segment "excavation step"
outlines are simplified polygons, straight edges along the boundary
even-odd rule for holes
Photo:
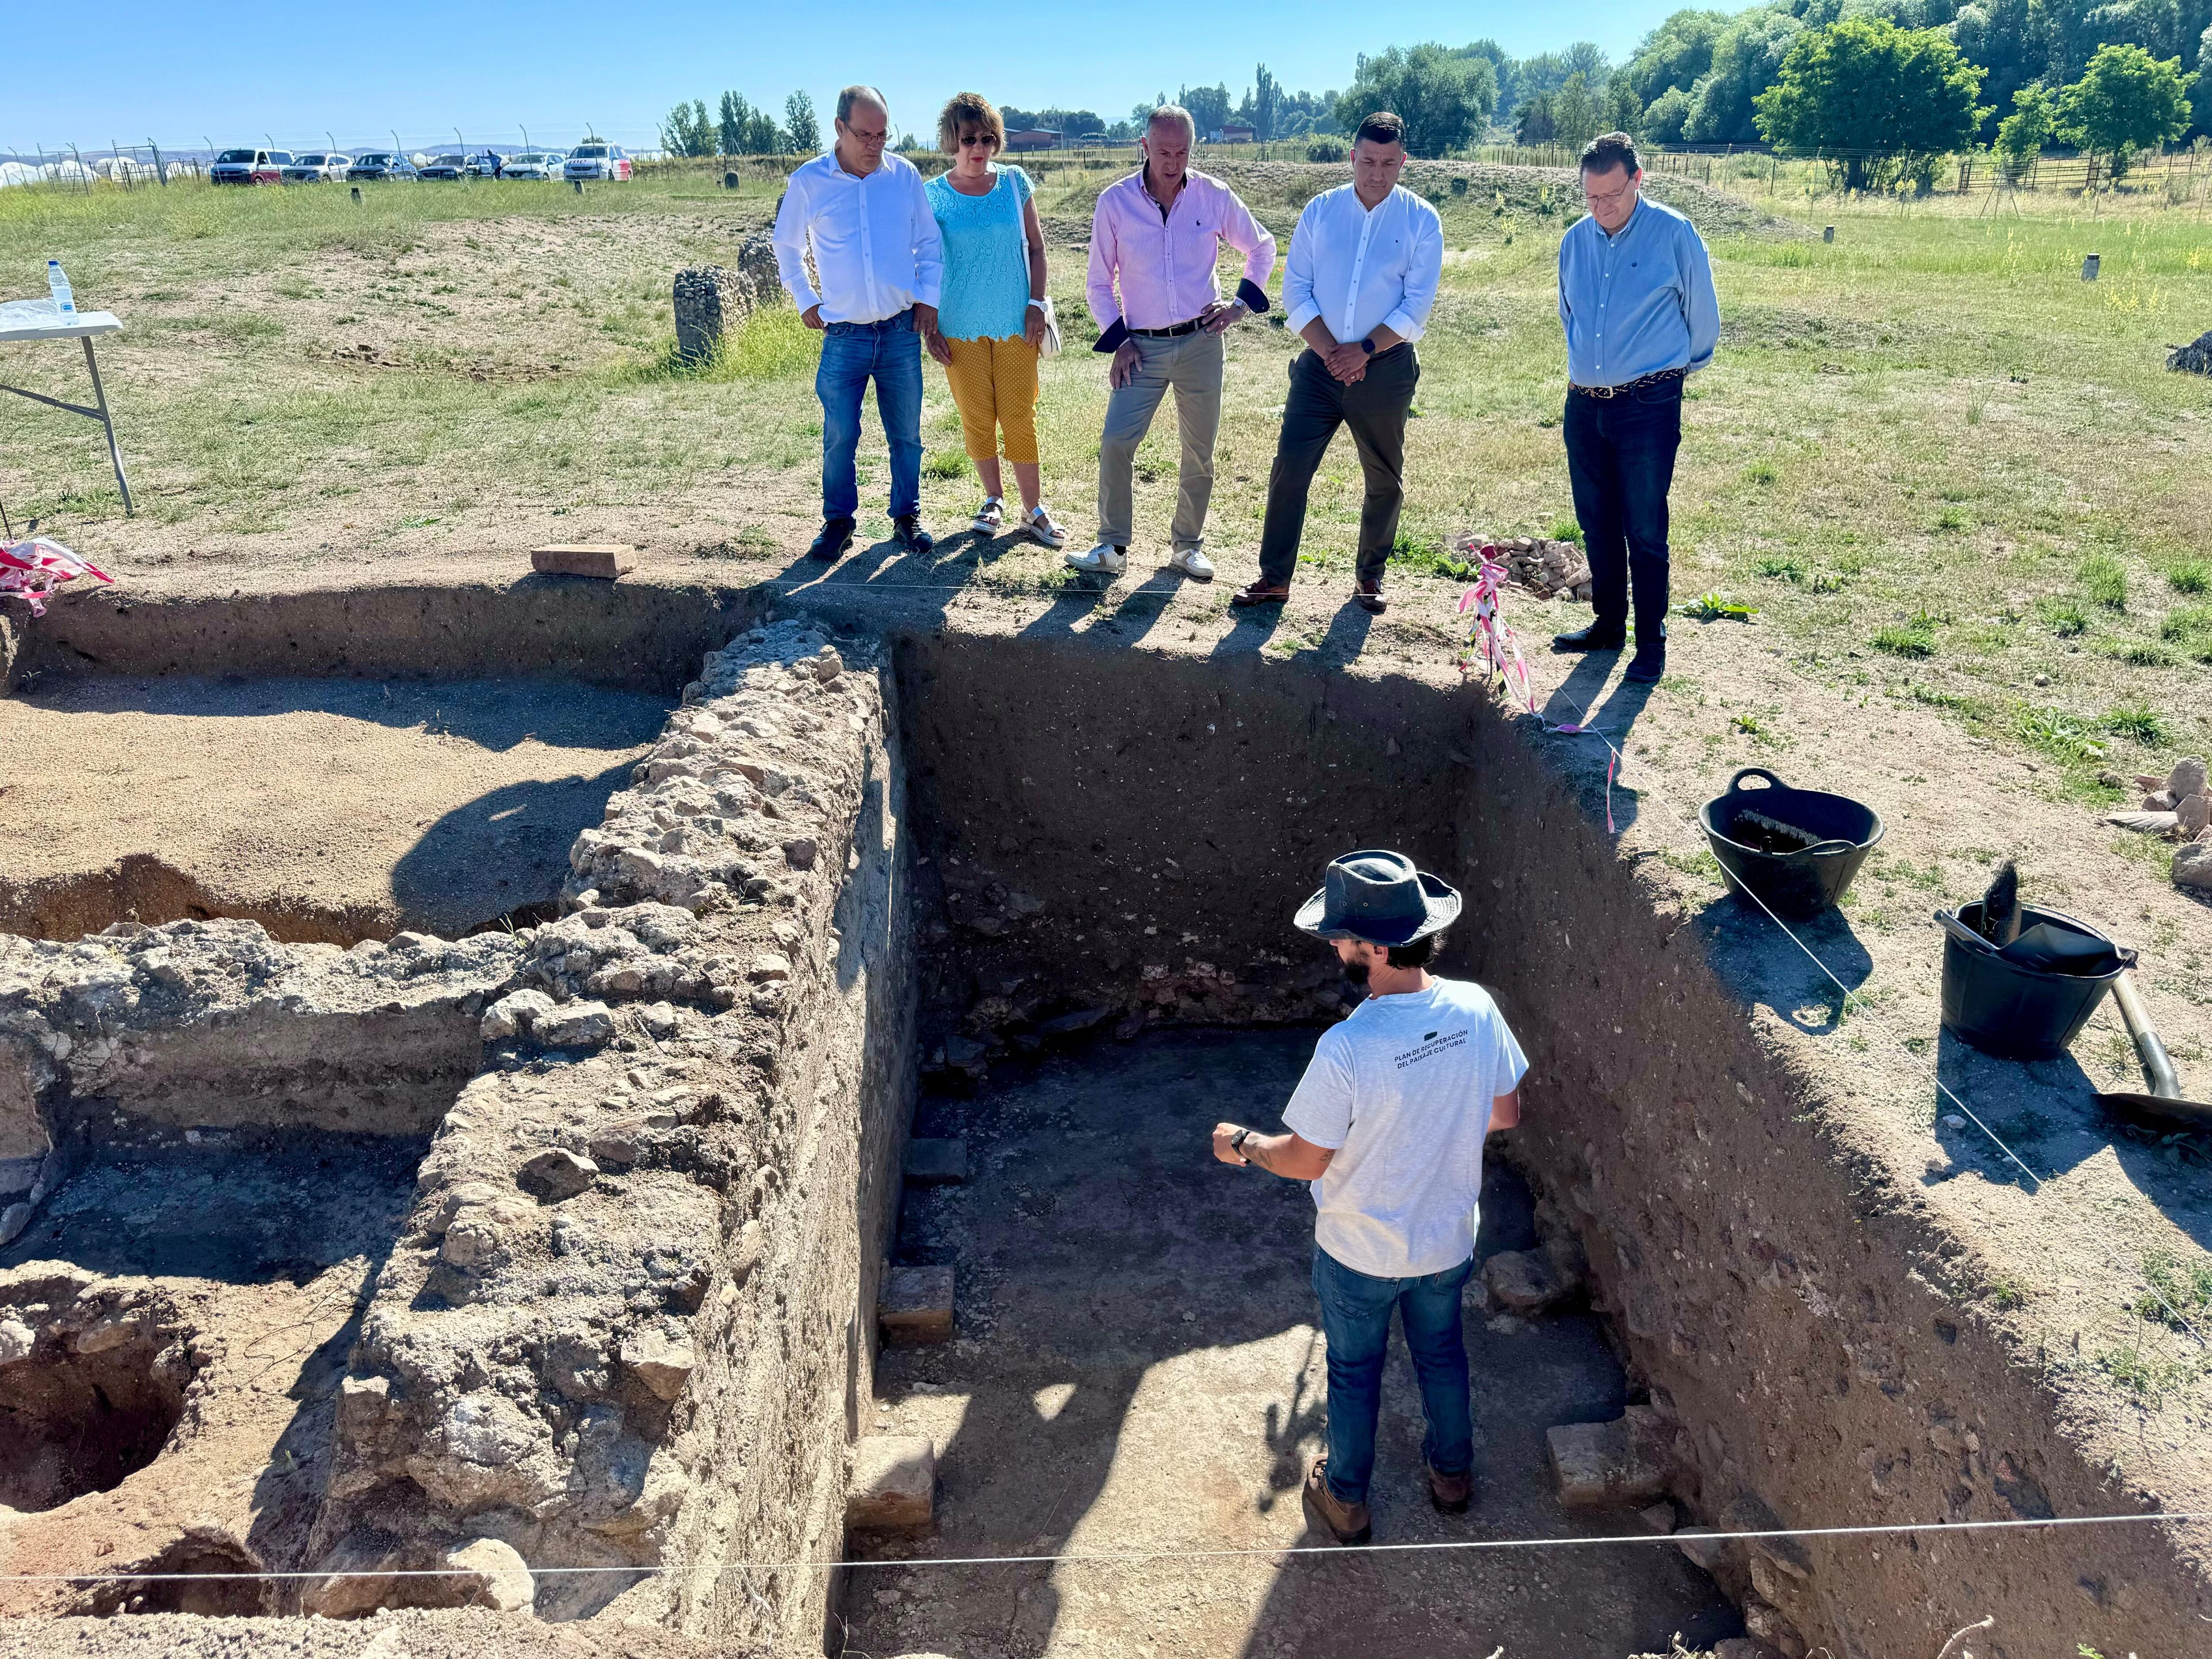
[[[964,1183],[969,1179],[969,1164],[965,1140],[958,1139],[915,1139],[908,1142],[903,1165],[905,1180],[912,1185],[932,1186]]]
[[[951,1266],[896,1266],[887,1270],[878,1300],[878,1316],[885,1341],[895,1346],[921,1346],[947,1341],[953,1335],[955,1269]]]
[[[846,1507],[846,1521],[849,1529],[866,1531],[917,1530],[932,1523],[936,1461],[933,1441],[927,1437],[883,1436],[863,1438],[855,1443]]]

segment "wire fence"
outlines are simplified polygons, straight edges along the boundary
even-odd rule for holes
[[[2115,173],[2110,157],[2048,153],[2011,162],[1990,151],[1939,156],[1837,149],[1798,153],[1747,145],[1645,147],[1644,162],[1649,173],[1758,193],[1967,195],[1978,191],[2084,196],[2124,185],[2139,196],[2160,195],[2170,206],[2212,202],[2212,141],[2200,139],[2190,146],[2137,153]],[[265,137],[259,148],[301,155],[397,151],[422,164],[455,153],[510,157],[530,150],[564,153],[579,142],[595,141],[623,144],[636,174],[692,175],[721,183],[779,182],[809,157],[801,154],[678,156],[661,149],[657,135],[630,135],[637,143],[588,130],[561,131],[559,138],[532,141],[526,127],[516,128],[517,139],[465,138],[405,142],[397,134],[350,146],[330,143],[285,145]],[[151,142],[0,149],[0,187],[32,186],[86,194],[207,182],[210,164],[227,145],[167,145]],[[1008,156],[1035,173],[1127,171],[1141,161],[1135,145],[1079,142],[1043,149],[1010,149]],[[1341,160],[1342,138],[1308,136],[1263,143],[1201,143],[1200,161],[1303,161]],[[1579,159],[1577,145],[1501,143],[1469,146],[1450,158],[1496,166],[1569,168]],[[908,153],[927,173],[946,165],[933,149]]]

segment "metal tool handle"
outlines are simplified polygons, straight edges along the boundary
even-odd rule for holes
[[[2112,994],[2134,1042],[2149,1087],[2149,1092],[2160,1099],[2175,1100],[2181,1098],[2178,1075],[2142,1000],[2130,971],[2124,970],[2112,981]]]

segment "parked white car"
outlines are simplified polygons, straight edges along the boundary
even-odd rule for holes
[[[566,155],[561,152],[524,151],[506,158],[501,177],[509,179],[557,179],[562,176]]]
[[[631,161],[621,146],[589,139],[571,151],[562,167],[563,177],[571,179],[629,180],[634,170]]]
[[[283,181],[288,184],[343,180],[352,164],[351,157],[341,154],[321,152],[311,152],[296,155],[292,164],[282,169]]]

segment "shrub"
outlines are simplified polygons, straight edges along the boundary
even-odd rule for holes
[[[1324,135],[1313,137],[1306,147],[1306,160],[1312,163],[1341,163],[1349,158],[1349,146],[1341,137]]]

